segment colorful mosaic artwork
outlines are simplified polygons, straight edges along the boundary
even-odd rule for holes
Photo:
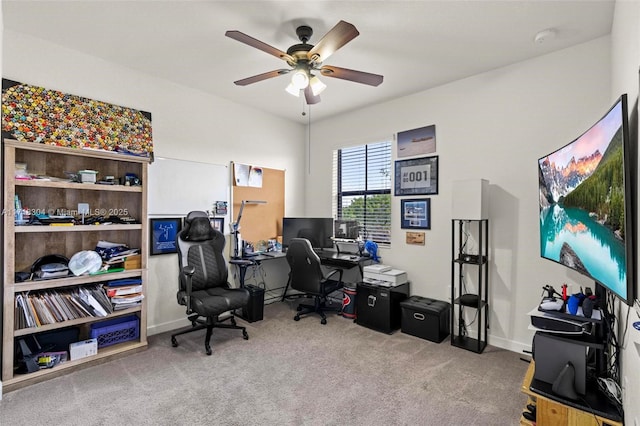
[[[149,113],[30,85],[2,79],[2,132],[19,141],[39,143],[68,147],[100,149],[147,156],[151,156],[153,150],[151,117]]]

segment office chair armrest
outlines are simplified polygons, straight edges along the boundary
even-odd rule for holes
[[[342,282],[343,270],[341,269],[334,269],[325,276],[325,279],[329,279],[330,278],[337,273],[339,274],[338,280],[341,284]]]
[[[186,309],[187,316],[193,312],[191,308],[191,304],[190,302],[192,290],[192,278],[195,273],[195,267],[190,265],[183,267],[182,272],[185,276],[186,292],[186,304],[187,310]]]

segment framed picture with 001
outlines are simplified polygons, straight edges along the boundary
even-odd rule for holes
[[[433,156],[404,160],[399,160],[395,162],[395,190],[394,195],[398,196],[407,195],[434,195],[438,193],[438,156]]]
[[[150,221],[150,255],[155,255],[177,253],[177,243],[176,241],[178,233],[181,229],[182,225],[182,218],[152,218]]]
[[[401,229],[431,229],[430,204],[430,198],[424,198],[420,199],[405,199],[401,200]]]

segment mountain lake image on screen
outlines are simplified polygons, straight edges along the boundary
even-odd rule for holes
[[[609,111],[588,130],[572,142],[538,160],[539,185],[540,245],[542,257],[563,265],[591,278],[605,287],[627,303],[633,299],[633,281],[629,275],[633,275],[633,270],[629,268],[632,254],[633,225],[631,207],[631,187],[628,139],[626,95],[622,95]]]

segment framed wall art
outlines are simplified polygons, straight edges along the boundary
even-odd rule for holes
[[[399,132],[397,134],[397,157],[405,157],[432,154],[436,152],[435,124],[425,127]]]
[[[438,156],[432,156],[405,160],[399,160],[395,162],[395,190],[394,195],[398,196],[407,195],[434,195],[438,193]]]
[[[178,233],[181,229],[182,225],[182,218],[152,218],[150,221],[150,255],[155,255],[177,253],[177,245],[176,240]]]
[[[214,218],[210,218],[210,222],[212,227],[219,232],[224,234],[224,217],[216,217]]]
[[[421,199],[405,199],[401,200],[401,229],[431,229],[430,204],[430,198],[423,198]]]

